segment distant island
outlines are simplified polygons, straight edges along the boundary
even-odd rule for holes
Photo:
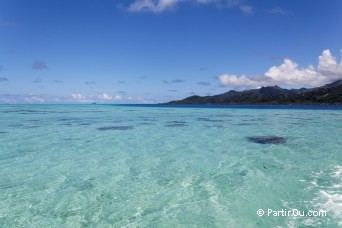
[[[284,89],[278,86],[271,86],[237,92],[233,90],[222,94],[211,96],[198,96],[196,95],[188,97],[182,100],[171,101],[164,104],[342,104],[342,80],[339,80],[332,83],[319,87],[307,89],[308,88],[294,89]]]

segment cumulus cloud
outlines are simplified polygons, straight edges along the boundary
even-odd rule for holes
[[[324,50],[321,56],[319,56],[319,60],[318,69],[322,74],[329,75],[329,74],[336,79],[337,78],[341,78],[342,72],[342,58],[340,62],[341,63],[337,63],[336,57],[332,56],[330,50]],[[341,50],[341,55],[342,53],[342,48]]]
[[[96,102],[94,101],[96,100],[91,97],[84,95],[80,93],[72,93],[70,97],[66,98],[61,98],[59,103],[89,103]]]
[[[47,64],[43,61],[35,61],[32,65],[32,69],[37,70],[41,70],[46,69],[48,68]]]
[[[140,12],[147,11],[156,13],[160,13],[173,8],[180,3],[189,2],[187,3],[203,4],[207,4],[226,5],[230,8],[236,7],[242,5],[243,1],[244,0],[136,0],[128,6],[128,11],[133,12]],[[245,13],[249,14],[252,13],[252,7],[250,6],[242,6],[241,10]]]
[[[114,98],[106,93],[102,93],[98,95],[98,98],[102,100],[111,100]]]
[[[72,93],[71,96],[72,98],[78,100],[85,99],[87,98],[80,93]]]
[[[245,75],[238,76],[233,74],[223,74],[218,77],[221,85],[224,86],[231,86],[237,88],[248,88],[259,87],[260,85],[261,84],[266,85],[270,85],[271,83],[269,78],[267,77],[262,78],[264,77],[255,76],[249,77]]]
[[[308,67],[300,68],[297,63],[289,59],[285,59],[281,65],[277,66],[273,66],[262,76],[249,76],[243,75],[239,76],[232,74],[223,74],[218,77],[219,81],[222,86],[229,86],[237,88],[254,88],[262,86],[279,85],[287,85],[310,86],[318,86],[335,81],[335,80],[342,79],[342,60],[338,63],[335,57],[331,54],[330,50],[324,50],[321,56],[319,56],[317,70],[314,66],[310,65]]]

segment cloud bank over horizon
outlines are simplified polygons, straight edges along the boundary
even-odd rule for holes
[[[256,88],[264,86],[271,86],[275,85],[286,86],[307,86],[311,87],[320,86],[337,80],[342,79],[342,60],[337,63],[336,57],[332,55],[329,49],[325,49],[318,58],[318,64],[316,69],[312,64],[301,69],[296,62],[288,58],[285,58],[282,64],[278,66],[273,66],[269,68],[267,72],[265,72],[263,76],[249,76],[243,75],[239,76],[227,73],[217,76],[221,86],[232,87],[236,89],[243,89]],[[342,55],[342,48],[341,53]]]
[[[0,103],[5,104],[89,104],[93,103],[106,104],[111,104],[115,103],[122,104],[135,103],[148,104],[157,103],[151,100],[147,100],[141,97],[125,97],[118,95],[113,96],[106,93],[100,93],[97,95],[87,95],[80,93],[73,93],[69,96],[51,96],[44,94],[34,94],[30,93],[22,94],[13,94],[8,93],[4,94],[0,94]]]

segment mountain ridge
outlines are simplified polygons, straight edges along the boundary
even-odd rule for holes
[[[221,94],[210,96],[202,96],[194,95],[181,100],[170,101],[164,104],[342,104],[342,79],[322,86],[313,88],[287,89],[282,88],[276,85],[272,86],[262,87],[258,89],[253,89],[241,91],[230,90],[230,91]]]

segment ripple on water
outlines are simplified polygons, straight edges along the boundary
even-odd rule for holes
[[[321,170],[313,175],[313,180],[311,180],[309,189],[307,187],[307,191],[312,191],[316,192],[315,196],[312,200],[307,202],[309,208],[313,210],[326,212],[326,216],[321,217],[316,217],[304,218],[302,224],[305,225],[315,226],[316,227],[321,226],[324,221],[331,225],[330,227],[342,227],[342,166],[335,166],[332,171],[323,171]]]
[[[220,123],[224,122],[224,120],[216,119],[212,119],[205,117],[201,117],[196,119],[199,121],[212,122],[216,123]]]

